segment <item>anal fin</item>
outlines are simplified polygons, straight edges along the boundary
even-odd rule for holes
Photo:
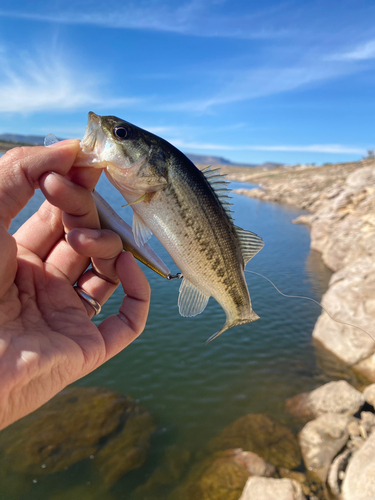
[[[182,282],[180,286],[179,293],[178,303],[179,309],[181,316],[188,317],[192,317],[202,313],[208,303],[209,297],[202,292],[194,285],[184,277]]]

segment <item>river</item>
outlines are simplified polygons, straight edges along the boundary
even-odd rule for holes
[[[260,321],[231,329],[206,346],[204,342],[224,324],[224,314],[220,306],[211,298],[205,311],[196,318],[189,319],[179,316],[177,304],[179,282],[169,282],[145,268],[152,290],[151,308],[145,331],[132,345],[93,373],[77,383],[82,386],[103,386],[133,397],[147,407],[153,416],[158,429],[150,451],[149,460],[145,466],[125,477],[112,489],[110,498],[128,499],[132,490],[145,481],[155,465],[159,464],[165,447],[172,444],[195,451],[199,450],[207,440],[236,419],[248,413],[265,413],[289,425],[291,421],[284,411],[285,399],[301,392],[310,390],[329,379],[317,364],[311,334],[321,308],[313,303],[281,297],[264,279],[247,273],[247,280],[254,309],[260,317]],[[233,194],[235,224],[261,235],[265,242],[265,248],[248,264],[247,268],[266,275],[286,294],[309,296],[319,301],[326,288],[331,272],[322,264],[318,255],[310,250],[308,228],[290,222],[303,212],[292,208],[264,202]],[[46,498],[69,498],[69,488],[82,486],[82,498],[92,498],[84,495],[85,485],[101,482],[88,465],[84,467],[78,464],[65,471],[39,479],[37,484],[31,485],[32,478],[1,477],[2,491],[15,491],[13,481],[27,482],[29,486],[19,489],[16,497],[4,495],[0,498],[27,500]],[[98,190],[119,212],[126,221],[131,222],[131,208],[121,208],[125,201],[103,177],[99,183]],[[44,197],[38,192],[12,224],[12,232],[37,209]],[[122,293],[119,289],[105,305],[95,322],[99,322],[117,310],[122,299]],[[154,236],[149,243],[170,267],[172,272],[177,271],[169,256]],[[231,188],[241,187],[239,183],[232,183]],[[65,491],[67,496],[56,495]]]

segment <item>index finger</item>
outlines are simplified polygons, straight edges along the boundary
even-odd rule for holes
[[[35,190],[38,186],[38,180],[43,174],[49,171],[53,171],[65,176],[71,168],[80,149],[80,143],[78,139],[74,139],[57,143],[50,147],[27,147],[15,148],[7,152],[0,160],[0,221],[8,230],[12,220],[27,203],[33,195]]]

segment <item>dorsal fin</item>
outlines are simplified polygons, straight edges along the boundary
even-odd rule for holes
[[[234,226],[240,243],[241,249],[245,264],[260,251],[264,247],[264,243],[263,239],[251,231],[245,230],[237,226]]]
[[[201,171],[215,192],[219,200],[230,220],[233,222],[232,210],[231,209],[232,203],[229,202],[232,198],[230,195],[231,192],[228,188],[229,181],[226,180],[226,175],[220,173],[220,168],[211,169],[213,167],[209,166],[201,170]]]

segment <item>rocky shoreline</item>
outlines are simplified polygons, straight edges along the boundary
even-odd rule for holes
[[[322,312],[313,330],[313,338],[361,377],[370,382],[375,382],[375,342],[371,337],[375,337],[375,161],[370,159],[352,163],[329,165],[318,167],[306,166],[281,168],[264,171],[249,172],[244,169],[240,172],[232,173],[227,168],[228,178],[258,184],[259,188],[234,190],[239,194],[263,200],[293,205],[311,212],[311,214],[298,217],[294,222],[309,225],[311,232],[311,248],[320,252],[324,263],[333,271],[328,290],[323,297],[322,304],[331,316],[342,323],[333,321],[326,312]]]

